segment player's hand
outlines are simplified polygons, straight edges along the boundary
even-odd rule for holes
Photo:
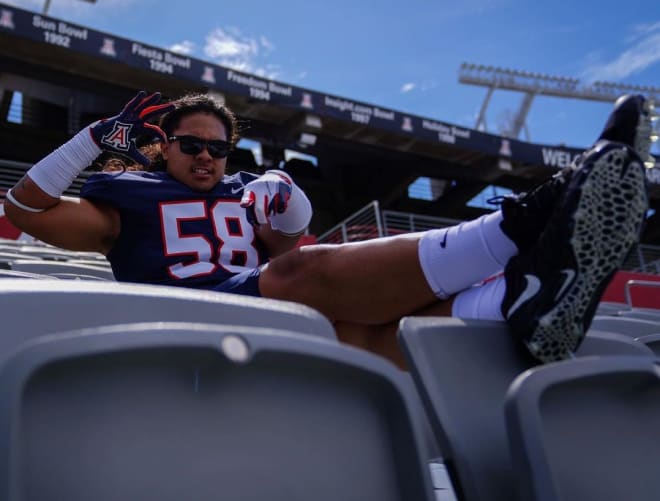
[[[110,118],[103,119],[90,125],[90,133],[97,145],[103,150],[119,153],[127,156],[146,167],[151,162],[137,149],[136,140],[139,136],[146,136],[159,139],[166,142],[165,134],[158,126],[146,123],[146,121],[174,109],[174,104],[169,103],[163,104],[158,104],[161,99],[161,94],[156,92],[148,96],[145,91],[140,91],[132,100],[128,102],[119,114]]]
[[[258,226],[268,224],[271,216],[284,213],[287,209],[292,191],[293,182],[284,172],[277,170],[268,170],[261,176],[245,185],[243,196],[240,203],[241,207],[246,208],[248,221],[254,226]]]

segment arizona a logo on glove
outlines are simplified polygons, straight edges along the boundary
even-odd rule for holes
[[[128,151],[130,147],[130,131],[132,127],[132,124],[128,124],[116,121],[114,124],[113,129],[108,133],[102,136],[101,141],[102,144],[117,150]]]

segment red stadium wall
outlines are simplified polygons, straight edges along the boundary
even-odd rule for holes
[[[3,238],[15,240],[21,235],[21,231],[10,223],[8,219],[3,215],[0,218],[0,238]]]
[[[625,285],[628,280],[638,280],[659,282],[658,287],[651,287],[635,286],[630,289],[631,293],[632,303],[634,307],[655,308],[660,309],[660,276],[650,274],[620,271],[615,276],[603,295],[602,301],[626,303],[625,292]]]
[[[17,228],[11,224],[4,214],[4,198],[5,190],[0,190],[0,238],[3,238],[15,240],[18,239],[22,232]]]

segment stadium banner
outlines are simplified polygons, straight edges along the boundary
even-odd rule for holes
[[[449,123],[392,110],[387,108],[318,92],[231,69],[182,54],[97,31],[61,20],[0,3],[0,33],[6,33],[96,57],[112,59],[121,64],[197,83],[217,91],[246,97],[253,100],[291,108],[368,127],[372,127],[422,140],[473,151],[510,161],[558,169],[568,166],[581,150],[560,146],[547,146],[519,141]],[[651,182],[660,182],[659,178]]]

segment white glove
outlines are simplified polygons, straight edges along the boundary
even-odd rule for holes
[[[286,234],[295,235],[302,233],[308,227],[312,214],[311,204],[304,192],[298,187],[286,173],[280,170],[268,170],[260,177],[250,182],[245,186],[243,196],[240,203],[242,207],[246,208],[248,221],[252,224],[257,226],[270,223],[271,228]]]

